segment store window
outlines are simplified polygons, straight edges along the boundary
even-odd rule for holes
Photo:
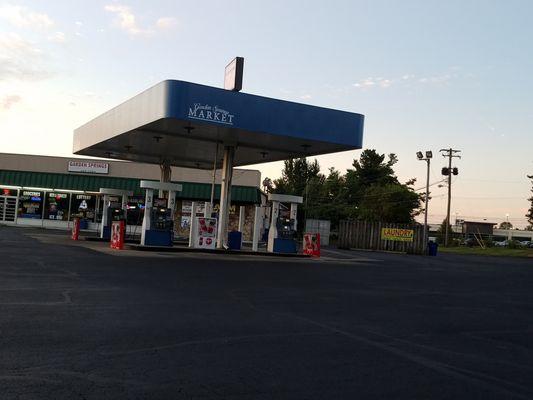
[[[72,194],[71,217],[71,221],[75,218],[80,218],[85,219],[93,223],[95,219],[96,207],[96,195],[78,194]]]
[[[69,206],[70,194],[64,193],[53,192],[49,192],[46,197],[45,214],[45,219],[61,221],[67,221],[68,219]]]
[[[0,196],[9,196],[16,197],[18,193],[17,189],[0,188]]]
[[[23,190],[20,196],[19,201],[18,218],[42,219],[43,201],[43,197],[44,193],[39,191],[31,191]]]

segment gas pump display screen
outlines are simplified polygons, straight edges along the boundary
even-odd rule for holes
[[[294,227],[294,221],[288,218],[278,218],[277,223],[277,228],[279,236],[279,237],[289,239],[289,238],[293,238],[295,234]]]
[[[174,223],[173,222],[172,210],[168,208],[160,206],[154,206],[152,210],[152,221],[154,229],[161,230],[172,231]]]
[[[153,203],[153,207],[166,208],[168,200],[164,198],[154,198]]]

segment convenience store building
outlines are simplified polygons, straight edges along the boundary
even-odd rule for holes
[[[142,223],[142,213],[144,201],[144,194],[140,187],[140,180],[160,181],[161,171],[159,165],[97,159],[85,159],[0,153],[0,223],[53,228],[70,228],[72,219],[79,217],[87,221],[89,230],[97,230],[100,223],[103,203],[99,193],[100,188],[109,188],[132,191],[133,195],[128,200],[128,224],[133,233]],[[212,171],[190,168],[172,167],[173,182],[182,184],[182,192],[177,193],[176,233],[180,236],[188,236],[191,202],[195,201],[201,203],[210,201],[213,176]],[[248,169],[236,169],[234,175],[234,185],[232,189],[232,206],[230,216],[230,224],[238,224],[239,217],[243,216],[247,222],[243,228],[245,237],[251,235],[251,227],[247,226],[253,219],[253,209],[264,202],[264,195],[260,189],[261,175],[259,171]],[[215,209],[220,197],[220,171],[217,170],[214,201]]]

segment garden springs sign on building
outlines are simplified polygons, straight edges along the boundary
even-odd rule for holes
[[[96,161],[68,161],[68,172],[84,173],[105,174],[109,174],[109,163]]]
[[[196,103],[189,107],[188,117],[194,119],[205,121],[212,122],[229,125],[233,125],[233,121],[234,115],[229,113],[229,112],[216,106],[209,105],[209,104]]]

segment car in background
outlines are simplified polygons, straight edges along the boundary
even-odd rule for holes
[[[475,239],[473,238],[468,238],[463,241],[463,242],[459,243],[463,246],[472,247],[476,245],[477,244]]]
[[[495,247],[507,247],[509,245],[509,241],[508,240],[505,240],[501,241],[495,241],[494,244]]]

